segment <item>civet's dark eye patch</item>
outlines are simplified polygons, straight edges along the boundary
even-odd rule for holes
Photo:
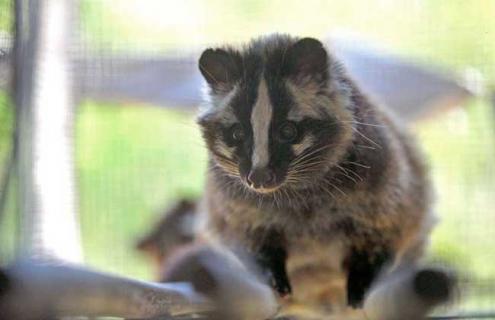
[[[299,136],[300,136],[296,123],[295,123],[291,121],[285,121],[276,132],[276,136],[279,141],[283,143],[295,143]]]
[[[246,134],[244,130],[240,124],[233,124],[229,129],[229,137],[228,137],[232,144],[236,144],[241,142],[245,139],[246,135]]]

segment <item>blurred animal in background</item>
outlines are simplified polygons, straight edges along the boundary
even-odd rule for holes
[[[136,248],[148,256],[153,261],[158,279],[161,278],[165,267],[168,260],[176,251],[193,242],[195,238],[194,229],[197,205],[195,200],[189,199],[180,199],[168,208],[164,210],[160,218],[149,232],[142,237],[136,244]]]

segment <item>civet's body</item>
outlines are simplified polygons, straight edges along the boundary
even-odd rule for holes
[[[352,306],[360,306],[370,285],[385,264],[413,263],[421,256],[431,228],[430,203],[430,189],[422,159],[410,138],[383,109],[372,103],[348,76],[338,61],[328,53],[319,41],[309,38],[301,39],[280,35],[255,40],[241,48],[208,49],[200,56],[199,67],[208,84],[208,95],[198,120],[209,151],[209,164],[205,202],[204,232],[232,247],[243,246],[253,253],[261,267],[270,273],[272,283],[281,296],[291,292],[295,301],[324,306],[334,303],[347,303]]]

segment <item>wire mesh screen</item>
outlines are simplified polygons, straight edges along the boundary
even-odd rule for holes
[[[428,158],[437,192],[436,210],[440,220],[433,234],[429,259],[453,266],[459,273],[461,282],[460,299],[448,310],[487,310],[495,308],[495,210],[495,146],[494,107],[481,87],[489,88],[495,82],[495,23],[493,17],[495,4],[487,1],[374,1],[356,0],[343,2],[297,1],[140,1],[80,0],[79,23],[73,39],[74,76],[77,80],[76,140],[75,145],[79,212],[85,258],[87,265],[140,278],[154,279],[151,262],[135,250],[135,241],[156,223],[167,206],[177,199],[199,197],[203,189],[207,153],[193,118],[200,91],[186,78],[197,72],[194,58],[201,48],[220,43],[237,43],[262,34],[281,32],[325,38],[334,31],[350,39],[365,38],[431,70],[448,70],[455,74],[454,79],[467,78],[471,87],[481,95],[449,110],[439,109],[430,116],[413,122],[411,126]],[[0,93],[0,162],[5,164],[9,153],[13,119],[4,84]],[[10,49],[11,1],[0,1],[0,67]],[[0,250],[7,257],[14,247],[14,214],[7,214],[2,221]],[[185,84],[176,91],[161,95],[174,80]]]

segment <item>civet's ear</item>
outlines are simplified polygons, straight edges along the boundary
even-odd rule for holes
[[[323,45],[320,41],[313,38],[304,38],[299,40],[289,48],[285,60],[288,76],[293,78],[297,81],[311,80],[321,82],[328,80],[328,55]]]
[[[232,87],[234,82],[238,79],[240,74],[238,66],[233,55],[225,50],[221,49],[213,49],[209,48],[203,52],[199,60],[199,68],[203,76],[210,86],[215,89],[227,89]]]

